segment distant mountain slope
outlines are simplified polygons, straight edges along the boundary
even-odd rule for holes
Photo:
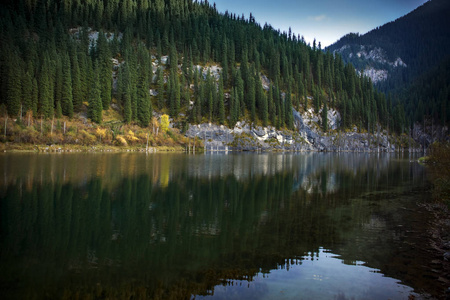
[[[418,77],[436,66],[450,56],[450,0],[430,0],[410,13],[394,21],[377,28],[363,35],[355,34],[348,34],[326,49],[332,52],[339,53],[346,63],[352,63],[356,69],[361,70],[374,81],[383,92],[399,92]]]

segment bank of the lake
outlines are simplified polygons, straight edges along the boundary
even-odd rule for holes
[[[293,109],[295,129],[278,128],[271,126],[262,126],[258,122],[240,121],[232,127],[212,123],[190,124],[186,121],[180,122],[168,118],[167,123],[161,123],[161,115],[155,115],[148,127],[142,127],[132,123],[128,124],[119,119],[115,110],[111,108],[105,112],[104,121],[100,124],[92,123],[82,112],[70,119],[66,117],[58,119],[40,119],[31,117],[19,119],[0,118],[0,126],[2,134],[0,138],[0,151],[8,150],[45,151],[63,150],[74,151],[141,151],[150,149],[160,151],[188,151],[195,144],[197,151],[202,148],[206,151],[288,151],[292,152],[313,151],[338,152],[342,151],[355,152],[421,152],[429,142],[430,137],[421,130],[414,130],[412,136],[394,134],[385,129],[374,132],[369,132],[355,126],[350,130],[340,131],[339,126],[340,115],[335,111],[332,115],[329,131],[323,132],[321,127],[317,125],[318,119],[310,112],[302,114]]]
[[[176,152],[180,153],[186,151],[186,148],[182,146],[164,146],[146,147],[142,145],[130,146],[118,146],[101,144],[89,145],[77,145],[69,144],[61,145],[55,144],[47,145],[15,143],[5,143],[0,145],[0,152],[4,152],[24,153],[28,152],[33,153],[33,152],[40,153],[60,153],[83,152],[144,152],[148,153],[163,152]]]
[[[432,184],[432,195],[433,201],[424,206],[428,211],[432,213],[434,217],[431,222],[430,232],[430,244],[436,255],[435,266],[436,273],[440,274],[439,279],[441,281],[449,287],[444,296],[448,299],[450,298],[450,209],[450,143],[434,143],[430,148],[430,155],[419,159],[428,168],[429,178]]]

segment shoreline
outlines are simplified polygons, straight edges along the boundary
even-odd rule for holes
[[[173,146],[158,146],[146,147],[141,145],[131,146],[121,146],[100,144],[92,145],[80,145],[68,144],[64,145],[56,144],[49,145],[41,144],[9,143],[0,143],[0,153],[81,153],[85,152],[100,153],[106,152],[117,153],[129,152],[150,153],[166,152],[187,153],[194,153],[193,148],[181,145]],[[345,149],[335,150],[297,149],[287,148],[283,149],[275,147],[271,149],[255,149],[251,150],[245,149],[234,149],[231,147],[226,150],[218,150],[202,146],[197,146],[195,153],[225,153],[232,152],[241,153],[245,152],[250,153],[309,153],[313,152],[336,153],[371,153],[375,154],[382,153],[420,153],[423,149],[398,149],[391,151],[382,150],[378,151],[374,149],[369,150],[364,148],[352,150]]]
[[[106,152],[114,153],[133,152],[155,153],[160,152],[179,152],[177,153],[185,152],[185,148],[181,146],[165,146],[147,147],[149,148],[138,146],[127,146],[97,145],[56,145],[49,145],[17,144],[0,144],[0,153],[76,153],[91,152],[95,153]]]

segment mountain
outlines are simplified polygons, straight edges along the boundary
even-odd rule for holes
[[[315,125],[325,132],[329,131],[327,116],[330,110],[339,112],[342,117],[334,130],[359,129],[373,134],[380,126],[401,133],[406,127],[403,108],[392,104],[384,95],[375,89],[369,79],[359,75],[351,65],[345,65],[341,57],[307,45],[301,37],[291,32],[281,32],[267,24],[260,26],[251,15],[248,19],[229,12],[221,13],[207,1],[177,0],[84,0],[7,0],[0,3],[0,106],[2,141],[23,140],[23,135],[49,137],[50,142],[55,123],[76,118],[106,127],[107,132],[125,133],[119,126],[133,124],[147,130],[155,124],[154,116],[169,114],[173,125],[184,131],[192,124],[213,123],[233,128],[239,121],[263,127],[272,126],[279,130],[296,130],[294,112],[310,112],[319,117]],[[70,140],[64,128],[60,130],[65,143],[82,139],[76,126],[72,126]],[[118,136],[114,133],[110,140],[114,143]]]
[[[355,68],[371,78],[374,83],[384,92],[398,92],[408,87],[414,80],[450,57],[450,1],[444,0],[430,0],[410,13],[394,21],[377,28],[363,35],[352,33],[345,36],[334,44],[325,49],[334,53],[339,53],[345,63],[352,63]]]

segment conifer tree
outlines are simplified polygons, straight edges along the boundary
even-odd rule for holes
[[[248,81],[248,90],[247,94],[248,108],[250,112],[250,116],[252,121],[255,122],[256,120],[256,109],[255,90],[255,81],[253,76],[251,75]]]
[[[102,105],[101,92],[99,78],[99,72],[97,68],[94,69],[97,69],[94,74],[94,78],[92,84],[88,101],[89,105],[88,114],[89,117],[93,122],[101,124],[102,120],[102,112],[103,108]]]
[[[75,47],[72,47],[71,56],[71,67],[72,75],[71,73],[72,81],[72,96],[73,108],[74,112],[78,112],[81,110],[83,97],[81,78],[80,69],[79,65],[77,52]]]
[[[50,72],[49,59],[47,55],[45,55],[41,71],[40,70],[39,81],[39,113],[45,118],[50,118],[53,114],[53,97],[52,90],[50,84]]]
[[[224,95],[224,91],[223,76],[220,76],[219,80],[218,99],[218,120],[220,125],[224,124],[225,120],[225,110]]]
[[[52,60],[52,64],[54,68],[52,73],[51,74],[52,79],[51,80],[53,88],[54,98],[55,113],[57,114],[57,118],[60,118],[62,113],[61,108],[62,97],[63,91],[63,70],[62,57],[59,55],[57,55],[55,60]],[[59,107],[58,109],[57,105],[58,103]]]
[[[233,88],[232,91],[231,98],[230,117],[230,128],[233,128],[237,122],[240,114],[239,110],[240,106],[239,93],[237,92],[237,88]]]
[[[61,103],[62,113],[70,118],[74,117],[73,116],[73,103],[72,86],[72,82],[70,62],[69,57],[66,55],[64,59],[63,69],[62,88],[61,94],[62,92]]]
[[[159,66],[156,71],[157,85],[157,94],[158,92],[157,98],[158,108],[161,110],[164,106],[164,81],[163,72],[161,68]]]
[[[28,69],[23,71],[21,78],[22,86],[22,109],[21,107],[22,114],[24,113],[32,110],[32,101],[33,85],[34,69],[32,64],[31,61],[28,65]]]
[[[268,122],[269,115],[268,106],[267,96],[265,94],[262,87],[260,85],[258,89],[259,89],[260,109],[261,121],[262,119],[263,126],[267,126]]]
[[[169,95],[169,103],[170,113],[172,117],[176,117],[178,114],[180,106],[180,99],[181,97],[180,93],[180,89],[178,77],[176,73],[172,73],[169,79],[168,85]]]
[[[276,126],[276,106],[274,101],[273,92],[273,87],[271,84],[269,87],[268,101],[269,113],[269,117],[271,122],[273,126]]]
[[[22,77],[21,70],[18,57],[14,55],[11,59],[9,66],[8,78],[7,101],[7,106],[8,114],[15,117],[19,114],[22,98]]]
[[[100,30],[98,37],[97,46],[98,58],[98,67],[100,72],[99,75],[101,94],[102,103],[103,109],[107,110],[111,103],[112,79],[112,65],[111,56],[107,40],[103,32]]]
[[[292,107],[291,94],[291,90],[289,86],[287,93],[286,92],[285,107],[285,122],[288,129],[294,129],[293,122],[293,114]]]
[[[327,104],[325,100],[322,111],[322,128],[324,132],[327,132],[328,130],[328,113]]]
[[[39,95],[39,90],[37,80],[36,78],[33,78],[32,83],[32,87],[31,102],[31,106],[30,108],[33,113],[34,116],[37,116],[38,107]]]
[[[140,66],[140,71],[137,94],[138,98],[137,100],[138,104],[138,120],[141,127],[147,127],[152,116],[152,109],[150,96],[149,92],[148,79],[147,75],[143,66]]]

